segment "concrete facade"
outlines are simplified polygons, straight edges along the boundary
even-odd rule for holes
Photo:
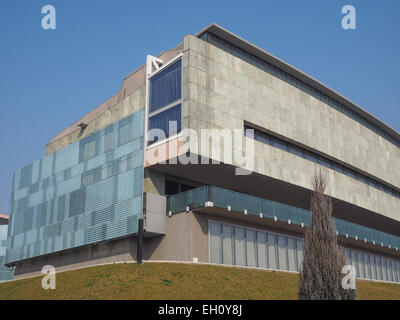
[[[185,85],[183,89],[183,125],[198,132],[202,129],[243,129],[245,120],[289,139],[310,147],[399,188],[400,184],[400,149],[374,132],[323,102],[311,96],[294,86],[192,35],[187,35],[182,43],[185,55],[183,59]],[[328,173],[328,194],[333,197],[400,221],[400,199],[331,169],[323,167]],[[255,141],[254,172],[306,188],[311,190],[311,178],[318,165],[289,153]],[[221,143],[221,161],[226,162],[223,155],[225,146]],[[237,165],[233,160],[230,164]]]

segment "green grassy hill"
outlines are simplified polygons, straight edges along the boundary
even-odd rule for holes
[[[58,273],[56,277],[56,290],[44,290],[41,286],[42,277],[37,277],[4,283],[0,283],[0,299],[297,299],[297,294],[299,282],[299,275],[297,274],[240,268],[195,264],[161,263],[145,263],[141,265],[130,263],[105,265]],[[358,299],[400,299],[400,285],[365,281],[357,281]]]

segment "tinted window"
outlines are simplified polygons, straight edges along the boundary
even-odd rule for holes
[[[181,98],[181,60],[179,60],[172,64],[152,77],[150,81],[150,112],[153,112]]]
[[[176,106],[165,111],[155,115],[149,118],[149,130],[154,129],[158,129],[162,130],[166,138],[177,133],[181,131],[181,106],[180,104]],[[156,137],[149,133],[149,139],[150,143],[152,143],[163,138],[164,137]],[[174,124],[173,122],[177,122]]]

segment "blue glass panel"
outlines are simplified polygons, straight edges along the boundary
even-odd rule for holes
[[[149,130],[154,129],[159,129],[163,131],[165,135],[164,137],[166,138],[175,134],[181,131],[181,106],[180,104],[176,106],[149,118]],[[149,139],[151,143],[162,139],[163,137],[152,136],[151,132],[149,135]]]
[[[183,192],[170,196],[170,209],[171,213],[177,213],[186,211],[186,207],[189,206],[190,209],[203,207],[207,199],[207,187],[205,186],[200,187]]]
[[[143,153],[144,109],[135,113],[64,148],[22,169],[15,172],[11,208],[9,244],[5,258],[8,263],[96,242],[123,236],[137,232],[137,222],[142,213]]]
[[[160,108],[180,99],[181,97],[181,58],[178,61],[172,64],[158,73],[150,79],[150,112],[154,112]]]

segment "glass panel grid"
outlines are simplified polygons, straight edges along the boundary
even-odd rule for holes
[[[181,87],[182,77],[181,58],[150,78],[150,113],[155,111],[173,102],[181,99]]]
[[[150,78],[149,84],[150,88],[148,125],[149,129],[149,144],[156,142],[174,135],[181,131],[181,108],[182,74],[182,59],[179,58],[178,60],[170,64]]]
[[[137,232],[137,221],[142,216],[143,150],[144,110],[140,110],[46,157],[17,171],[14,175],[10,222],[10,233],[6,258],[8,263],[92,243],[127,235]]]
[[[14,274],[15,273],[8,268],[8,267],[4,266],[5,262],[6,250],[8,242],[7,237],[8,229],[8,225],[0,225],[0,282],[11,280],[13,279]]]

